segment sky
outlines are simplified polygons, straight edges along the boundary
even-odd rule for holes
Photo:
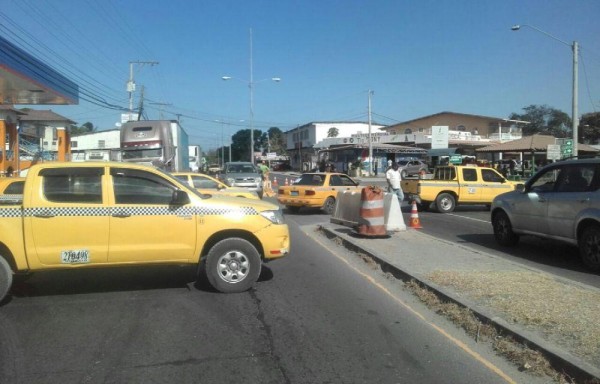
[[[368,122],[370,90],[372,123],[389,125],[445,111],[505,118],[530,105],[547,105],[571,115],[573,74],[572,41],[579,43],[579,115],[600,110],[600,0],[479,0],[475,1],[391,0],[195,0],[0,0],[0,35],[46,63],[76,83],[85,94],[104,101],[92,103],[80,96],[79,105],[59,106],[34,106],[39,109],[50,109],[80,124],[90,122],[99,130],[116,129],[122,110],[130,106],[126,84],[133,68],[135,109],[140,105],[140,89],[144,90],[144,111],[147,119],[179,119],[191,142],[210,149],[228,143],[228,137],[240,129],[279,127],[283,132],[311,122],[348,121]],[[518,31],[510,31],[515,23],[524,26]],[[153,65],[131,62],[158,62]],[[223,76],[233,77],[223,82]]]

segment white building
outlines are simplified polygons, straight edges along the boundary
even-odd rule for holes
[[[368,136],[369,130],[369,124],[364,122],[312,122],[285,132],[287,140],[287,150],[290,157],[290,164],[293,169],[308,170],[314,168],[318,161],[318,155],[313,147],[318,143],[325,139],[333,133],[337,133],[336,137],[349,137],[356,135],[364,134]],[[376,124],[371,123],[371,133],[374,134],[381,131],[384,125]]]
[[[111,130],[100,131],[71,137],[71,145],[72,161],[98,160],[109,161],[120,161],[120,129],[113,129]]]

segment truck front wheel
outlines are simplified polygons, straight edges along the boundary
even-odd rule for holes
[[[212,247],[207,256],[206,263],[203,268],[207,278],[212,287],[223,293],[237,293],[246,291],[252,287],[259,277],[261,269],[261,259],[259,254],[255,247],[248,241],[240,238],[231,238],[220,241]]]
[[[436,207],[439,213],[449,213],[454,211],[456,205],[456,201],[455,197],[451,194],[447,193],[442,193],[437,196],[436,201]]]
[[[7,294],[12,286],[13,274],[12,270],[8,262],[0,255],[0,303],[4,299]]]

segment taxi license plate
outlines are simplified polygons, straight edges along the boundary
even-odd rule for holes
[[[89,250],[68,250],[61,252],[61,262],[65,264],[82,263],[89,263]]]
[[[290,196],[298,196],[298,191],[290,191]]]

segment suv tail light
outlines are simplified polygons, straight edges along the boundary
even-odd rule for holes
[[[306,196],[312,196],[316,195],[316,192],[313,190],[306,190],[305,193]]]

